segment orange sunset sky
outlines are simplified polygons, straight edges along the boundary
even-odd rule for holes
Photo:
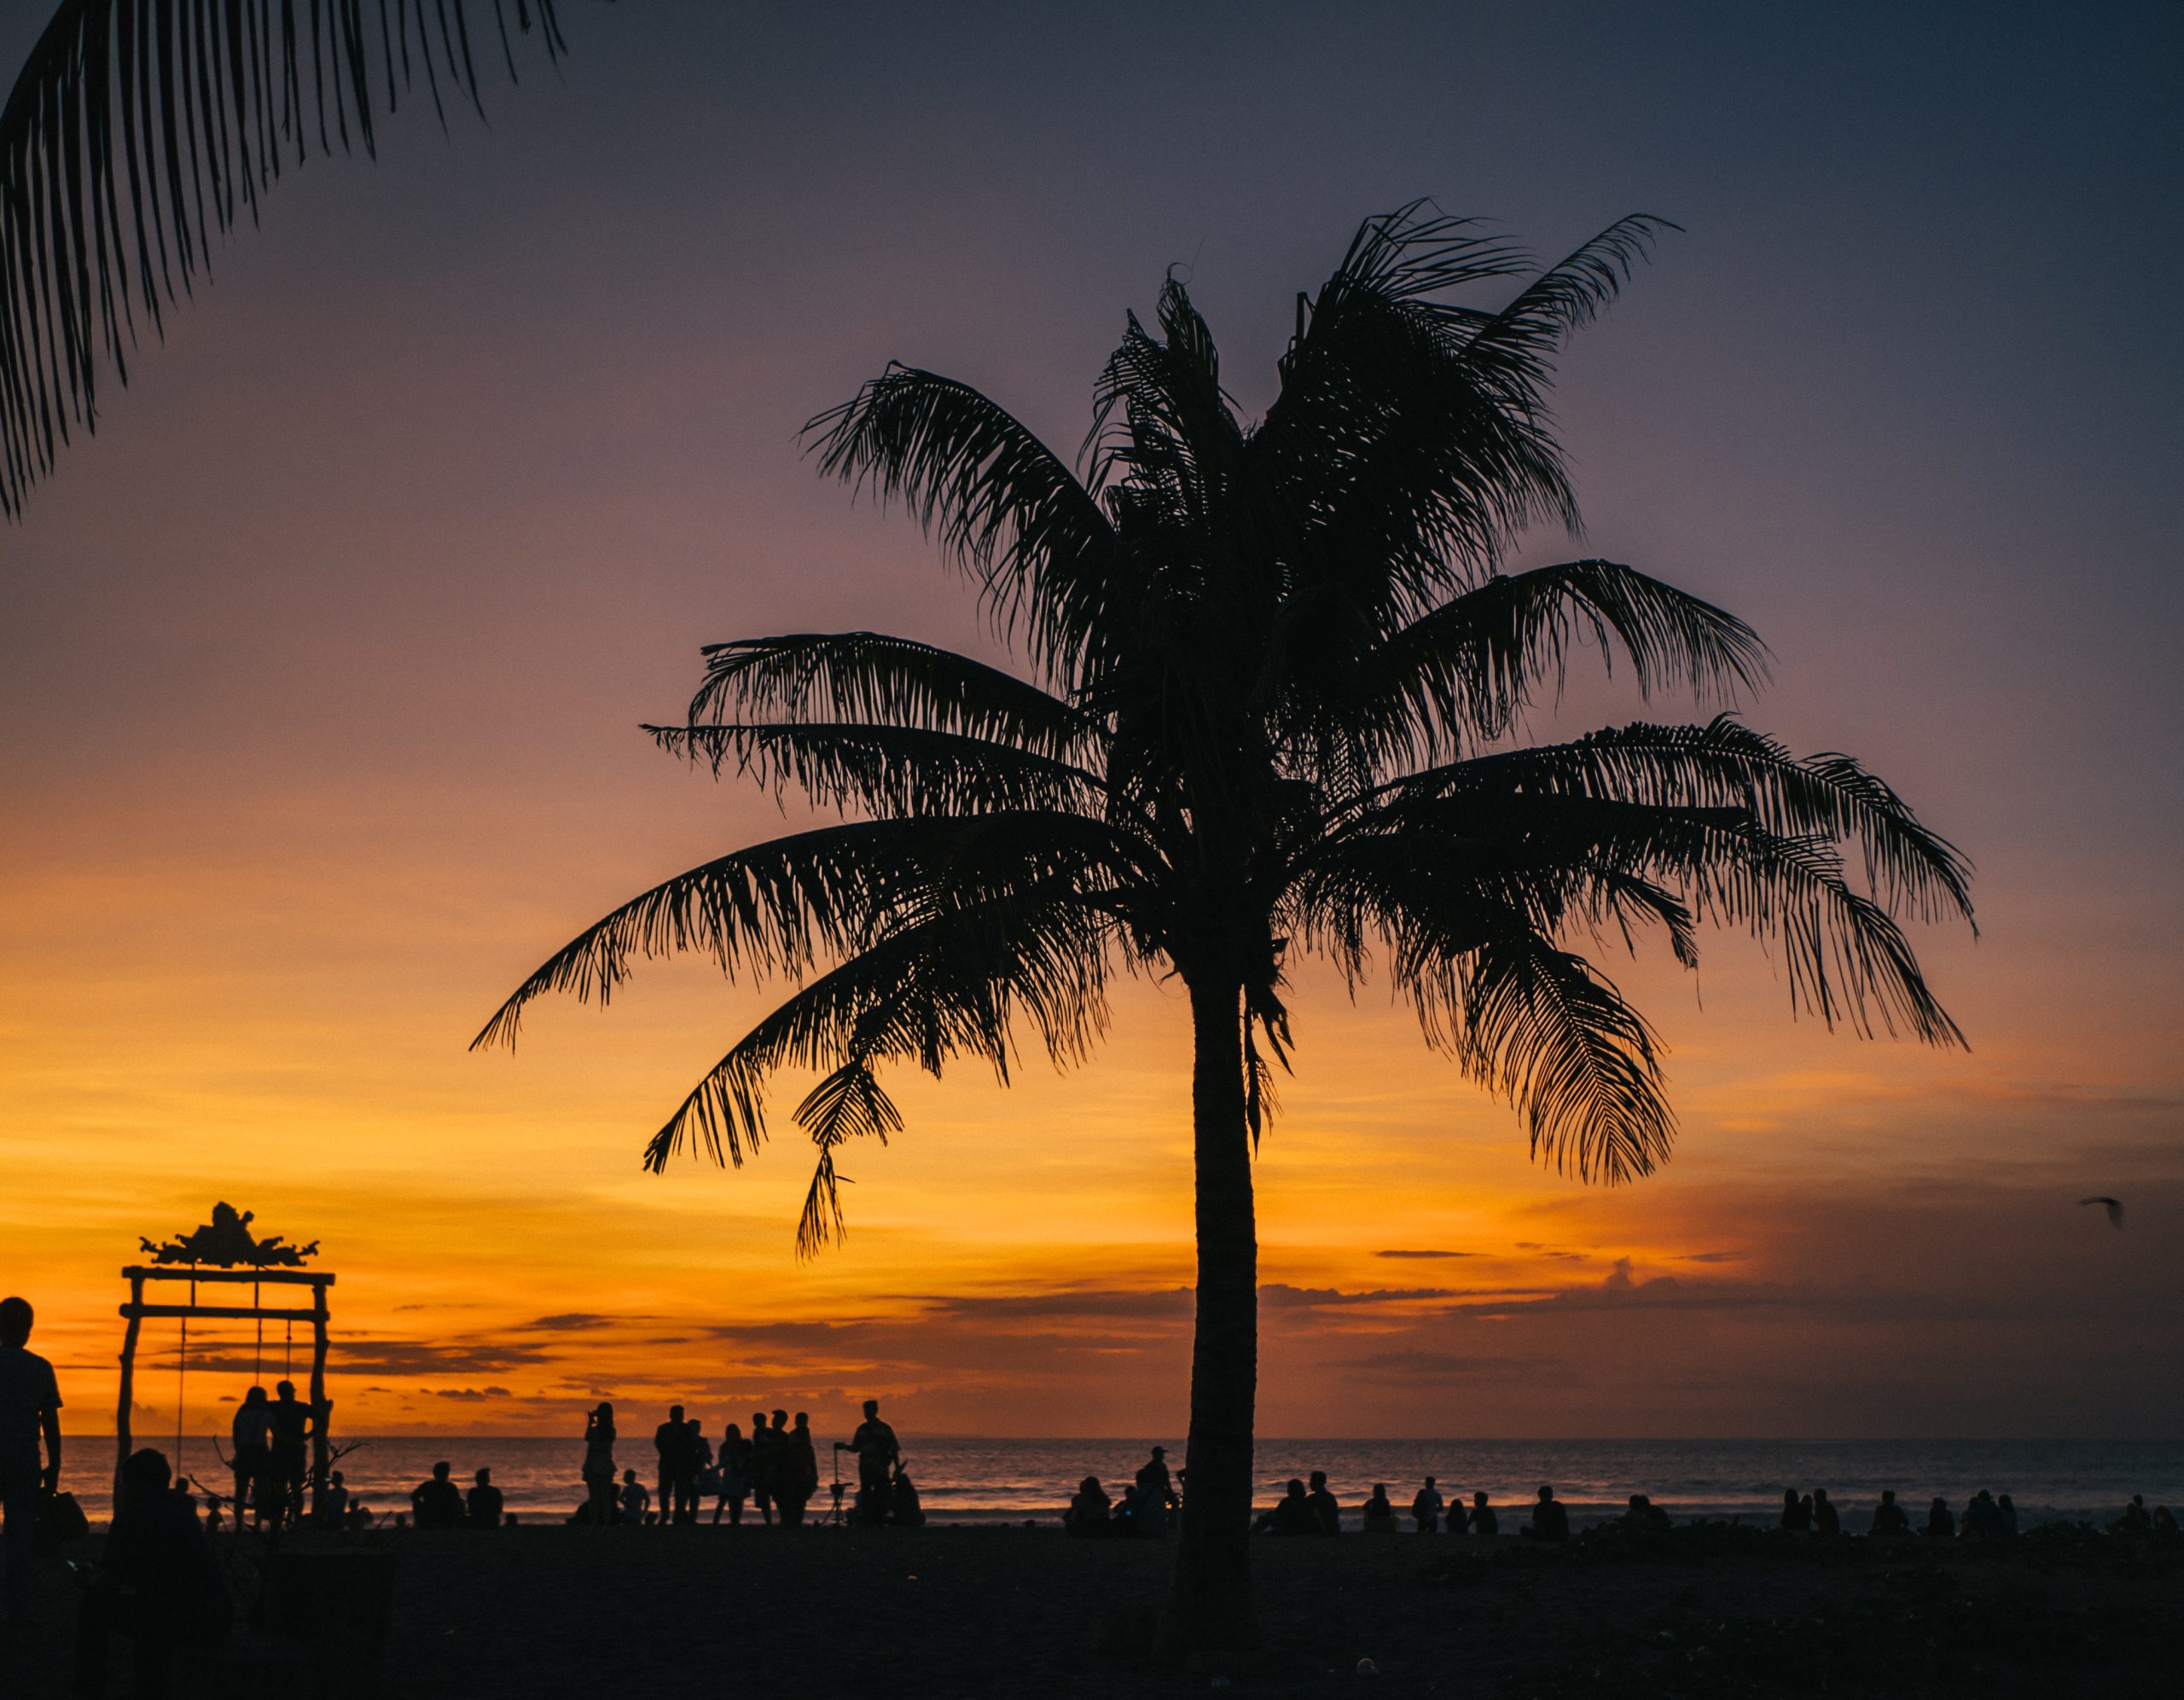
[[[1862,31],[1704,8],[1576,27],[1554,7],[1375,8],[1330,42],[1269,9],[953,9],[944,20],[665,4],[571,9],[566,73],[490,90],[492,124],[405,113],[377,165],[317,161],[280,188],[0,544],[0,1287],[32,1297],[78,1432],[111,1429],[123,1263],[229,1198],[335,1269],[337,1421],[352,1431],[571,1432],[599,1395],[725,1417],[782,1404],[837,1426],[871,1393],[907,1431],[1174,1436],[1183,1429],[1190,1307],[1188,1020],[1176,987],[1136,982],[1089,1067],[898,1079],[907,1132],[848,1158],[847,1243],[799,1266],[791,1238],[809,1167],[778,1092],[775,1142],[742,1171],[638,1169],[643,1139],[763,1004],[695,963],[654,964],[609,1009],[542,1006],[514,1054],[464,1048],[514,982],[580,925],[653,879],[782,825],[772,799],[675,764],[636,729],[680,711],[709,640],[864,625],[994,652],[969,600],[903,519],[855,505],[798,458],[796,426],[896,357],[967,379],[1073,450],[1107,348],[1176,263],[1213,325],[1240,406],[1265,406],[1296,290],[1317,287],[1362,215],[1426,194],[1558,251],[1634,209],[1687,225],[1564,363],[1560,409],[1595,553],[1628,560],[1734,608],[1773,645],[1776,677],[1750,716],[1800,750],[1851,751],[1973,857],[1981,935],[1926,928],[1914,942],[1972,1051],[1944,1054],[1792,1021],[1786,983],[1747,939],[1710,939],[1701,974],[1604,957],[1661,1027],[1683,1134],[1663,1175],[1610,1192],[1531,1165],[1515,1117],[1431,1054],[1384,988],[1298,973],[1296,1069],[1259,1161],[1264,1435],[2175,1436],[2184,1394],[2184,1078],[2177,575],[2166,497],[2179,458],[2179,353],[2149,305],[2178,275],[2177,8],[2122,9],[2092,35],[2066,19],[1871,13]],[[194,1337],[193,1430],[247,1384],[247,1328]],[[1635,717],[1636,698],[1583,671],[1538,736]],[[150,1328],[138,1424],[174,1424],[173,1334]],[[2123,1197],[2123,1233],[2077,1199]]]

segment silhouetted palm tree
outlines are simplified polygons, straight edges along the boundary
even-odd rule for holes
[[[160,334],[164,310],[208,264],[214,234],[257,215],[258,197],[288,165],[299,167],[311,152],[376,151],[375,121],[422,82],[437,111],[446,95],[478,103],[480,58],[497,55],[516,74],[514,38],[536,32],[550,58],[564,49],[551,0],[62,0],[20,72],[0,117],[0,511],[14,516],[75,427],[95,428],[97,375],[107,360],[122,382],[142,322]]]
[[[734,1163],[764,1137],[764,1085],[783,1066],[821,1074],[794,1114],[819,1151],[797,1243],[808,1254],[840,1227],[835,1162],[844,1141],[901,1128],[880,1065],[980,1058],[1005,1082],[1024,1028],[1058,1061],[1079,1059],[1102,1029],[1117,968],[1180,977],[1193,1017],[1198,1272],[1186,1506],[1165,1633],[1171,1647],[1234,1646],[1252,1636],[1246,1568],[1257,1346],[1252,1154],[1266,1117],[1269,1060],[1286,1058],[1285,965],[1314,952],[1356,981],[1377,953],[1440,1050],[1518,1107],[1536,1153],[1584,1179],[1641,1176],[1666,1154],[1673,1131],[1652,1031],[1578,947],[1655,927],[1688,966],[1701,922],[1742,925],[1782,948],[1793,1006],[1835,1021],[1958,1042],[1894,916],[1969,913],[1965,863],[1849,757],[1801,758],[1727,716],[1700,725],[1633,724],[1545,746],[1507,736],[1585,637],[1629,661],[1640,686],[1716,693],[1755,681],[1764,652],[1733,616],[1629,567],[1594,558],[1501,575],[1512,538],[1531,521],[1577,519],[1543,403],[1553,351],[1612,297],[1658,221],[1625,219],[1490,311],[1450,303],[1450,290],[1533,270],[1507,247],[1416,206],[1369,221],[1300,320],[1266,417],[1245,424],[1222,389],[1212,339],[1176,281],[1164,287],[1155,335],[1134,319],[1100,380],[1083,479],[991,400],[951,380],[896,365],[810,426],[823,471],[907,504],[973,581],[1034,681],[921,643],[862,631],[747,639],[713,647],[687,724],[650,728],[666,747],[802,793],[854,817],[744,849],[667,880],[593,925],[521,984],[476,1041],[512,1041],[525,1005],[550,990],[606,1000],[638,957],[700,950],[733,976],[800,978],[801,987],[723,1056],[649,1142],[654,1169],[688,1141]],[[1857,851],[1863,891],[1844,877],[1844,846]]]

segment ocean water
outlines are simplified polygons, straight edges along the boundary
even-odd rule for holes
[[[1259,1503],[1271,1506],[1289,1477],[1323,1468],[1352,1525],[1375,1482],[1404,1508],[1424,1475],[1433,1474],[1448,1498],[1484,1488],[1512,1530],[1541,1482],[1552,1482],[1579,1528],[1619,1513],[1629,1493],[1644,1492],[1679,1521],[1701,1517],[1772,1523],[1785,1488],[1826,1488],[1842,1510],[1845,1529],[1861,1533],[1882,1488],[1893,1488],[1915,1517],[1937,1494],[1958,1510],[1979,1488],[2013,1494],[2022,1523],[2112,1519],[2132,1494],[2184,1509],[2184,1442],[1669,1440],[1629,1441],[1261,1439],[1256,1449]],[[1055,1521],[1082,1477],[1096,1474],[1117,1497],[1146,1458],[1150,1442],[902,1436],[905,1461],[932,1522]],[[582,1442],[556,1438],[451,1436],[365,1438],[340,1463],[352,1494],[376,1512],[407,1511],[407,1493],[444,1458],[464,1486],[478,1466],[490,1465],[510,1509],[528,1519],[563,1520],[581,1500]],[[66,1453],[66,1483],[95,1519],[108,1514],[112,1439],[79,1436]],[[208,1488],[224,1482],[212,1440],[185,1440],[183,1463]],[[653,1459],[648,1437],[630,1436],[617,1455],[651,1487]],[[824,1479],[810,1515],[823,1516],[831,1496]],[[1165,1440],[1171,1465],[1182,1461],[1181,1436]]]

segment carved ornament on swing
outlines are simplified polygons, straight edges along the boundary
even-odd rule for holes
[[[318,1253],[319,1245],[316,1240],[301,1246],[288,1245],[279,1233],[257,1239],[249,1230],[255,1213],[236,1211],[230,1204],[220,1201],[212,1207],[212,1221],[160,1245],[140,1237],[140,1245],[157,1265],[189,1265],[227,1268],[297,1268]]]

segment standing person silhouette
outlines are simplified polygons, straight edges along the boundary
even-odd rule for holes
[[[1165,1447],[1155,1445],[1151,1448],[1148,1461],[1139,1468],[1135,1478],[1136,1484],[1155,1496],[1165,1514],[1180,1511],[1181,1500],[1175,1489],[1165,1459]]]
[[[819,1485],[816,1453],[806,1413],[799,1412],[795,1415],[794,1426],[781,1442],[775,1456],[777,1467],[776,1499],[781,1511],[783,1527],[801,1526],[807,1504]]]
[[[742,1436],[739,1424],[728,1423],[717,1453],[718,1476],[717,1496],[712,1521],[717,1525],[723,1508],[727,1510],[731,1526],[740,1525],[746,1500],[750,1489],[751,1443]]]
[[[857,1510],[860,1521],[879,1523],[888,1514],[892,1500],[893,1472],[900,1457],[900,1446],[892,1428],[879,1418],[879,1401],[868,1398],[863,1402],[863,1419],[845,1448],[852,1451],[857,1458],[858,1483]]]
[[[1436,1478],[1428,1475],[1413,1500],[1412,1514],[1418,1534],[1431,1535],[1437,1531],[1440,1515],[1444,1501],[1438,1488]]]
[[[589,1520],[594,1526],[611,1526],[616,1520],[616,1471],[613,1453],[616,1435],[613,1408],[611,1402],[603,1401],[587,1415],[584,1439],[586,1448],[582,1475],[587,1489]]]
[[[276,1384],[276,1397],[266,1408],[271,1435],[269,1464],[279,1488],[280,1521],[299,1521],[302,1511],[304,1482],[306,1472],[306,1446],[312,1414],[310,1407],[298,1401],[294,1383],[284,1379]]]
[[[693,1418],[688,1422],[688,1489],[677,1507],[676,1522],[696,1524],[700,1500],[708,1488],[708,1477],[714,1477],[711,1484],[717,1498],[717,1481],[713,1471],[714,1457],[713,1448],[702,1434],[701,1420]]]
[[[230,1424],[231,1465],[235,1484],[234,1508],[236,1528],[240,1532],[245,1511],[257,1504],[258,1479],[269,1470],[271,1444],[271,1423],[266,1394],[263,1386],[253,1386],[247,1391]]]
[[[751,1441],[750,1481],[753,1504],[765,1525],[772,1525],[779,1448],[787,1437],[782,1429],[770,1427],[765,1412],[753,1413],[753,1430]],[[785,1424],[785,1413],[776,1413],[775,1416]]]
[[[685,1421],[682,1405],[671,1406],[667,1419],[656,1428],[654,1443],[658,1456],[656,1505],[661,1526],[677,1520],[683,1504],[694,1504],[694,1463],[691,1425]]]
[[[0,1622],[12,1622],[25,1611],[30,1597],[37,1516],[44,1496],[58,1491],[62,1452],[58,1413],[62,1401],[50,1361],[26,1349],[35,1319],[32,1305],[19,1296],[0,1300],[0,1517],[4,1517],[4,1546],[0,1566]]]

